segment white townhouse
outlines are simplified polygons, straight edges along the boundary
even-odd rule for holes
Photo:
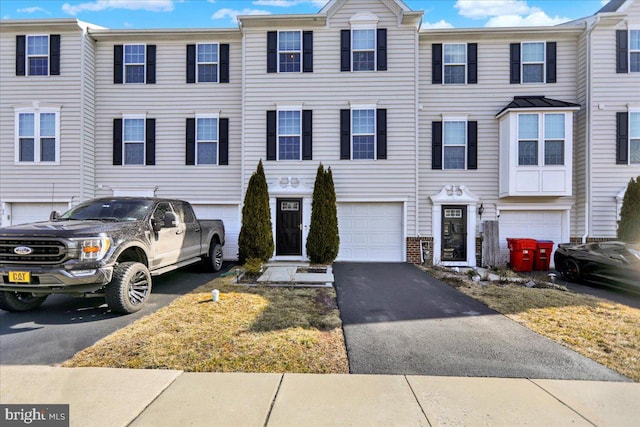
[[[331,0],[317,14],[242,16],[236,29],[110,30],[71,19],[4,21],[0,23],[0,216],[2,226],[46,218],[51,209],[63,209],[91,197],[119,195],[174,197],[190,200],[199,216],[224,219],[227,230],[226,259],[236,259],[244,190],[258,162],[262,160],[269,185],[276,260],[306,260],[305,244],[310,220],[313,185],[319,162],[332,169],[336,188],[341,242],[338,260],[427,262],[474,266],[478,263],[484,221],[498,221],[504,255],[507,237],[528,237],[559,242],[615,239],[617,214],[627,182],[640,174],[640,2],[614,0],[593,16],[553,27],[420,30],[423,12],[411,10],[400,0]]]

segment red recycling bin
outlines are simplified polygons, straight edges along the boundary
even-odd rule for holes
[[[547,240],[538,240],[537,245],[534,262],[534,270],[543,271],[548,271],[550,266],[551,256],[553,250],[554,242]]]
[[[510,252],[510,265],[512,270],[519,272],[530,272],[533,270],[533,266],[537,244],[537,240],[526,238],[507,238],[508,247]]]

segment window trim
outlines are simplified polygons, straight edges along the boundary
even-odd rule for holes
[[[50,34],[25,34],[25,76],[50,76],[51,68],[51,39]],[[29,39],[33,37],[47,37],[47,51],[45,55],[29,55]],[[31,74],[29,60],[32,57],[36,58],[40,58],[47,57],[47,72],[44,74]]]
[[[219,113],[217,112],[215,113],[201,113],[195,115],[195,131],[194,135],[195,141],[194,165],[207,167],[208,166],[218,166],[220,163],[220,120]],[[198,138],[198,119],[215,119],[216,123],[217,131],[216,130],[217,139],[214,141],[200,141]],[[216,163],[198,163],[199,142],[216,142]]]
[[[220,83],[220,43],[216,42],[200,42],[196,44],[195,61],[196,66],[195,73],[196,83]],[[200,45],[216,45],[217,49],[217,62],[200,62],[198,59],[198,54]],[[217,68],[216,79],[215,81],[200,81],[199,77],[200,75],[199,71],[200,65],[216,65]],[[146,61],[146,51],[145,53],[145,63]],[[146,69],[145,71],[145,77],[146,75]]]
[[[632,162],[632,158],[631,145],[632,140],[636,140],[640,141],[640,124],[639,122],[638,130],[639,134],[635,138],[631,133],[631,126],[632,122],[631,117],[632,114],[638,114],[638,119],[640,123],[640,107],[630,107],[627,112],[628,116],[628,139],[627,143],[628,145],[628,165],[640,165],[640,161],[636,163],[637,162]],[[639,156],[640,158],[640,153]]]
[[[528,41],[526,42],[520,42],[520,66],[521,84],[547,84],[547,41]],[[537,61],[535,62],[524,62],[524,44],[542,44],[543,48],[543,58],[542,62]],[[541,81],[531,82],[525,82],[524,65],[542,65],[542,75]]]
[[[276,49],[277,61],[277,73],[281,73],[294,74],[303,72],[303,56],[304,48],[303,31],[298,29],[293,29],[289,30],[278,30],[276,43],[277,43]],[[280,49],[280,37],[281,33],[295,33],[296,31],[299,35],[300,45],[300,49],[297,51],[292,50],[282,51]],[[299,57],[299,71],[282,71],[280,57],[281,53],[298,53]]]
[[[147,120],[146,114],[122,114],[122,164],[119,166],[130,167],[136,167],[147,166],[146,157],[147,153],[146,151],[147,147],[146,132],[146,125],[147,127],[146,118]],[[128,143],[143,144],[142,164],[130,164],[126,162],[126,150],[127,140],[125,139],[126,127],[126,120],[136,120],[140,118],[143,122],[143,141],[133,141]]]
[[[350,160],[361,161],[373,161],[378,160],[377,154],[377,136],[378,132],[377,113],[377,105],[373,104],[352,104],[350,110]],[[358,158],[359,159],[354,158],[354,136],[367,136],[371,134],[373,137],[373,157],[364,159]],[[367,134],[358,133],[357,135],[354,131],[354,111],[373,111],[373,130],[372,134],[366,133]]]
[[[468,58],[469,54],[468,49],[468,43],[464,42],[460,42],[456,43],[442,43],[442,85],[464,85],[468,84]],[[453,63],[447,64],[445,59],[446,57],[445,53],[446,46],[451,46],[454,45],[464,45],[465,63]],[[447,66],[459,66],[464,65],[464,82],[460,83],[446,83],[446,75],[445,71]]]
[[[30,107],[18,107],[14,109],[14,164],[18,165],[60,165],[60,115],[61,107],[57,106],[43,106],[35,105]],[[55,114],[55,161],[41,161],[41,143],[39,143],[42,138],[40,134],[40,113]],[[19,132],[20,114],[34,114],[34,161],[20,161],[20,136]]]
[[[453,171],[468,170],[468,158],[469,136],[469,132],[468,125],[469,121],[467,116],[442,116],[442,171],[449,170]],[[453,145],[445,143],[446,139],[445,135],[446,123],[449,122],[464,122],[464,133],[465,131],[464,145],[461,147],[464,147],[464,168],[445,168],[445,149],[448,145],[449,147],[454,146],[459,147],[462,145]]]
[[[143,84],[147,84],[147,43],[130,43],[128,44],[123,44],[123,56],[122,60],[123,68],[123,84],[132,84],[136,85]],[[128,46],[144,46],[144,58],[142,63],[134,63],[128,64],[126,58],[126,51]],[[143,82],[127,82],[127,65],[143,66]],[[124,123],[123,128],[124,130]]]
[[[277,108],[276,113],[276,161],[303,161],[303,122],[303,111],[301,106],[283,106]],[[299,112],[299,134],[280,134],[280,112]],[[299,153],[299,159],[280,159],[280,137],[291,137],[296,135],[298,139]]]

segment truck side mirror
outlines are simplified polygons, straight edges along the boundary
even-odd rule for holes
[[[177,226],[177,222],[175,213],[171,212],[167,212],[165,213],[164,222],[164,228],[173,228]]]
[[[53,221],[57,219],[61,216],[61,213],[59,211],[55,211],[55,210],[51,212],[49,216],[49,221]]]

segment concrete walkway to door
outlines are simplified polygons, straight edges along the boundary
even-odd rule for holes
[[[432,277],[411,264],[395,263],[335,263],[333,270],[343,324],[351,374],[387,374],[526,378],[619,381],[629,381],[625,377],[579,354],[535,333]]]

